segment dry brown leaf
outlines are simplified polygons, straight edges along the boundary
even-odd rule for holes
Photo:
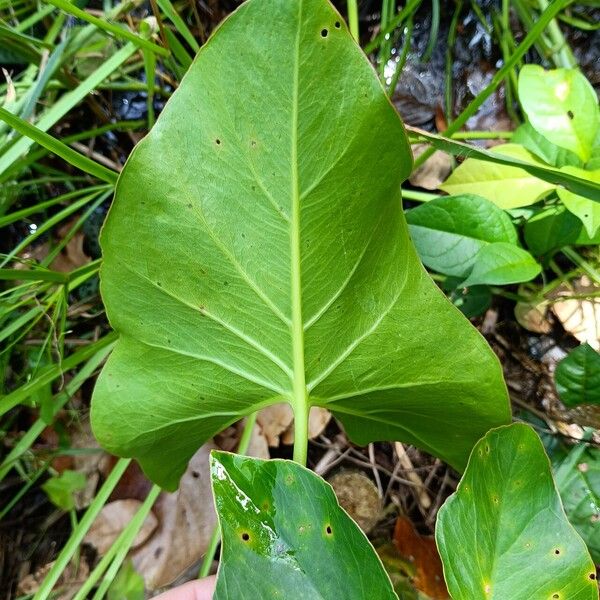
[[[370,478],[358,471],[342,471],[332,476],[328,481],[333,488],[340,504],[365,533],[369,533],[381,518],[382,510],[381,500],[377,488]]]
[[[269,459],[270,457],[269,446],[266,438],[258,424],[255,424],[253,429],[252,434],[246,454],[249,456],[264,459]]]
[[[423,481],[416,471],[403,444],[395,441],[394,446],[400,465],[403,469],[408,479],[414,483],[417,489],[417,495],[421,508],[426,512],[431,506],[432,502]]]
[[[519,324],[527,330],[535,333],[546,334],[550,333],[552,329],[551,325],[547,319],[546,315],[548,306],[548,302],[544,301],[536,304],[525,302],[517,302],[514,309],[515,318]]]
[[[290,405],[285,403],[280,403],[265,408],[260,411],[257,417],[257,422],[259,425],[262,433],[265,437],[269,446],[274,447],[278,447],[280,443],[287,444],[293,444],[294,440],[293,411]],[[308,426],[309,432],[309,439],[313,439],[321,434],[331,419],[331,413],[326,409],[319,407],[312,407],[309,416],[309,421]]]
[[[86,484],[84,488],[75,492],[74,495],[75,504],[77,509],[86,508],[91,502],[95,496],[96,490],[100,475],[101,466],[102,462],[106,459],[107,455],[99,446],[91,431],[89,420],[81,423],[80,428],[74,431],[71,436],[71,448],[86,449],[89,452],[75,453],[73,469],[86,475]]]
[[[69,600],[74,597],[88,577],[89,573],[89,567],[84,556],[81,556],[76,569],[72,561],[67,565],[53,589],[52,597],[56,600]],[[17,589],[17,596],[30,595],[35,594],[39,589],[46,576],[54,564],[54,561],[45,565],[32,574],[28,574],[19,581]]]
[[[136,513],[143,503],[138,500],[132,499],[124,499],[108,503],[102,509],[84,538],[84,542],[92,545],[101,556],[106,553],[120,534]],[[158,523],[154,514],[150,512],[144,522],[133,543],[132,548],[136,548],[146,541],[155,530]]]
[[[257,422],[261,429],[262,433],[265,437],[269,446],[274,447],[278,447],[281,441],[280,438],[281,434],[289,428],[293,421],[293,412],[289,404],[283,403],[279,403],[264,408],[257,414]]]
[[[147,542],[133,553],[132,558],[135,569],[143,576],[148,589],[153,590],[169,584],[188,568],[199,561],[206,551],[216,522],[210,482],[209,463],[209,452],[216,447],[212,442],[202,446],[192,458],[181,480],[179,488],[175,493],[162,492],[154,506],[153,511],[158,521],[158,526],[155,532]]]
[[[320,407],[312,407],[310,410],[308,424],[308,435],[309,439],[313,439],[319,436],[324,430],[331,419],[331,414],[327,409]],[[287,444],[294,444],[294,427],[292,423],[281,436],[282,443]]]
[[[69,241],[64,248],[56,257],[51,264],[50,268],[57,271],[64,272],[69,272],[90,262],[91,258],[85,254],[83,249],[84,239],[83,233],[79,231]],[[69,228],[65,227],[58,231],[60,237],[67,235]]]
[[[431,157],[426,160],[424,164],[414,170],[409,178],[409,182],[414,186],[423,188],[429,190],[436,190],[448,176],[452,167],[452,161],[449,155],[441,151],[435,151]],[[414,144],[412,147],[414,157],[416,158],[429,148],[429,144]]]
[[[125,499],[136,499],[142,501],[146,498],[152,487],[152,483],[144,474],[136,460],[132,461],[128,466],[125,472],[114,489],[110,496],[110,501]],[[108,459],[101,464],[101,472],[105,478],[107,477],[114,467],[118,459],[110,455]]]
[[[600,292],[600,286],[594,285],[585,275],[578,279],[571,282],[570,286],[563,284],[553,293],[553,298],[562,298],[552,304],[552,310],[567,331],[582,343],[587,343],[600,352],[600,297],[586,299],[569,297],[575,294],[582,296]]]
[[[2,72],[6,81],[7,86],[6,90],[6,94],[4,100],[4,106],[7,106],[12,103],[16,102],[17,96],[15,87],[10,74],[5,68],[2,68]]]
[[[421,536],[415,529],[411,521],[403,517],[399,517],[396,522],[394,534],[394,543],[400,555],[406,559],[414,568],[414,573],[412,577],[412,583],[419,590],[434,600],[445,600],[450,598],[444,581],[442,564],[433,538]]]

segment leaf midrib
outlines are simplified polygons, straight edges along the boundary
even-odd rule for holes
[[[309,409],[305,377],[304,340],[304,331],[302,315],[302,294],[300,249],[300,198],[298,164],[298,115],[300,40],[302,17],[302,0],[298,1],[297,27],[294,54],[294,65],[292,99],[291,148],[291,212],[290,233],[291,255],[291,312],[292,318],[291,329],[293,372],[292,406],[295,418],[295,430],[296,440],[305,442],[294,446],[294,458],[302,460],[307,448],[301,449],[306,445],[307,439],[308,415]]]

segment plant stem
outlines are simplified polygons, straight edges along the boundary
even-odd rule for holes
[[[431,193],[408,189],[402,188],[402,196],[404,199],[408,199],[420,202],[425,202],[436,199],[442,197],[440,194]]]
[[[306,384],[304,346],[304,326],[302,312],[301,238],[301,208],[298,166],[298,111],[299,81],[298,64],[300,49],[300,40],[299,35],[296,40],[295,54],[296,58],[296,68],[294,73],[293,88],[292,135],[291,154],[291,195],[292,205],[290,229],[291,283],[291,320],[290,331],[292,343],[292,358],[293,362],[292,379],[292,393],[291,404],[294,412],[295,424],[294,460],[303,465],[306,463],[308,438],[308,414],[309,410],[308,395]]]
[[[395,69],[388,88],[388,95],[391,99],[394,94],[399,78],[406,62],[407,56],[411,46],[413,26],[413,18],[411,14],[408,19],[404,32],[404,40],[400,56],[395,66]]]
[[[84,600],[102,575],[109,566],[114,557],[123,546],[130,548],[159,494],[161,490],[158,486],[154,486],[151,490],[146,499],[134,516],[121,533],[78,591],[73,600]]]
[[[430,61],[434,49],[437,42],[440,20],[440,7],[439,0],[432,0],[431,5],[431,22],[428,42],[425,50],[421,58],[421,61],[426,63]]]
[[[213,558],[220,540],[220,529],[217,523],[213,530],[209,545],[199,572],[199,578],[206,577],[209,573]],[[246,455],[252,437],[252,433],[256,422],[258,411],[250,415],[247,419],[244,428],[238,447],[237,452],[240,455]]]
[[[359,42],[359,28],[358,13],[357,0],[347,0],[348,21],[350,32],[353,37],[355,41]]]
[[[577,62],[560,28],[556,19],[552,19],[547,28],[549,36],[555,46],[555,49],[553,53],[556,57],[555,62],[557,67],[570,68],[574,68],[577,66]],[[548,6],[548,0],[538,0],[538,5],[542,11],[546,10]]]
[[[580,256],[581,255],[572,248],[566,245],[562,250],[563,254],[584,271],[598,284],[600,284],[600,272],[593,267],[590,263]]]

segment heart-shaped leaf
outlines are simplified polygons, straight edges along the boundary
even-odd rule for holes
[[[419,446],[461,469],[480,434],[510,418],[507,397],[498,361],[477,331],[453,308],[424,271],[409,240],[400,200],[400,185],[412,168],[404,129],[366,57],[355,44],[336,10],[325,0],[249,0],[230,16],[203,48],[151,131],[132,153],[120,177],[115,200],[102,233],[102,292],[109,319],[121,336],[96,385],[91,420],[100,442],[114,453],[136,457],[152,480],[173,489],[189,458],[202,442],[244,415],[276,402],[289,402],[296,416],[296,440],[305,440],[308,409],[312,404],[329,408],[342,421],[354,442],[364,443],[379,439],[402,440]]]
[[[461,196],[440,197],[423,204],[407,212],[406,216],[411,237],[424,264],[434,270],[447,275],[462,277],[466,276],[472,267],[480,250],[486,246],[498,242],[517,244],[518,240],[514,226],[505,212],[483,197],[469,194]]]
[[[587,343],[579,346],[569,353],[557,366],[555,373],[555,384],[561,400],[566,406],[572,406],[584,403],[593,404],[600,404],[600,354]]]
[[[346,598],[356,600],[379,599],[396,599],[390,580],[373,548],[362,531],[340,507],[331,486],[309,470],[291,461],[277,460],[266,461],[213,451],[211,458],[211,477],[223,544],[214,600],[229,600],[235,598],[304,598],[313,600]]]
[[[585,163],[590,159],[595,138],[600,127],[600,114],[597,97],[593,87],[578,69],[558,69],[547,71],[537,65],[526,65],[519,71],[518,90],[519,99],[532,126],[550,142],[573,152]]]
[[[557,186],[542,180],[520,168],[516,167],[493,163],[473,158],[469,158],[457,167],[446,181],[440,188],[450,194],[477,194],[483,196],[501,208],[510,209],[531,205],[545,196]],[[504,144],[493,148],[493,153],[498,155],[511,157],[533,164],[543,164],[524,148],[516,144]]]
[[[553,480],[549,462],[539,437],[528,425],[514,424],[490,431],[473,449],[468,466],[456,492],[446,502],[439,512],[436,527],[436,539],[444,567],[444,572],[449,591],[454,600],[573,600],[597,600],[598,596],[595,567],[582,540],[567,520]]]

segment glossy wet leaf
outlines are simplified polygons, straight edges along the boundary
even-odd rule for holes
[[[600,112],[598,108],[598,99],[592,86],[578,69],[558,69],[547,71],[537,65],[525,65],[520,71],[518,83],[518,93],[520,102],[533,128],[552,143],[575,153],[583,162],[587,162],[591,156],[593,144],[600,126]]]
[[[311,471],[291,461],[277,460],[266,461],[213,451],[211,458],[211,477],[223,543],[214,600],[232,600],[236,598],[302,598],[308,600],[336,600],[342,597],[349,600],[397,599],[381,562],[365,535],[340,507],[331,486]]]
[[[528,281],[536,277],[541,272],[541,267],[529,253],[516,245],[500,242],[483,247],[478,254],[472,270],[462,285],[466,287],[473,285],[503,285]]]
[[[585,542],[595,563],[600,565],[600,450],[581,443],[571,449],[568,454],[554,469],[554,475],[557,487],[560,492],[565,511],[570,521]]]
[[[483,196],[502,209],[511,209],[531,205],[547,195],[556,186],[540,179],[520,168],[488,162],[473,158],[469,158],[457,167],[446,181],[440,188],[450,194],[475,194]],[[534,164],[541,163],[523,147],[516,144],[504,144],[493,148],[493,154],[510,157]]]
[[[557,366],[555,372],[555,384],[561,400],[566,406],[573,406],[579,404],[600,404],[600,354],[589,345],[585,343],[572,350]]]
[[[594,237],[600,228],[600,201],[594,201],[575,194],[565,189],[559,187],[557,190],[559,197],[568,210],[578,217],[581,221],[590,237]],[[577,176],[586,177],[590,180],[600,183],[600,170],[594,171],[586,171],[573,167],[565,167],[563,170]]]
[[[597,600],[598,594],[594,565],[582,540],[567,520],[551,474],[550,465],[541,442],[536,433],[526,424],[515,424],[490,431],[474,448],[468,466],[456,492],[449,498],[437,514],[436,539],[444,567],[445,578],[453,600]]]
[[[137,457],[150,478],[172,489],[197,446],[239,418],[267,405],[287,401],[301,417],[310,403],[333,410],[354,442],[362,444],[378,439],[405,440],[435,454],[459,469],[464,467],[472,444],[490,427],[508,421],[510,411],[498,361],[477,331],[453,308],[425,272],[409,239],[400,201],[400,184],[412,169],[404,129],[366,57],[355,44],[336,10],[325,0],[250,0],[232,14],[204,47],[147,137],[136,147],[120,177],[113,206],[102,231],[102,293],[110,322],[121,336],[97,383],[91,412],[94,430],[102,444],[114,453]]]
[[[470,194],[462,196],[439,197],[406,212],[406,216],[411,237],[423,262],[427,267],[444,274],[460,277],[466,276],[472,267],[480,250],[485,247],[496,242],[517,244],[517,235],[514,227],[507,214],[485,198]]]

